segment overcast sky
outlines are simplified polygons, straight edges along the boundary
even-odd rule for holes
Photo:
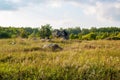
[[[115,26],[120,27],[120,0],[0,0],[0,26],[8,26],[27,27],[40,27],[41,25],[50,24],[54,27],[52,28],[57,28],[64,27],[62,28],[81,26],[79,27],[86,28],[94,27]]]

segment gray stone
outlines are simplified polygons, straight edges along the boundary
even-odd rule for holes
[[[62,49],[58,44],[52,43],[50,44],[45,44],[43,47],[43,49],[47,50],[48,49],[54,51],[58,50],[62,50]]]
[[[54,38],[55,37],[59,38],[60,37],[66,40],[69,39],[69,35],[68,34],[65,30],[61,30],[61,31],[57,29],[55,30],[54,30],[52,34]]]

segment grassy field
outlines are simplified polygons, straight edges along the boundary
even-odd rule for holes
[[[1,39],[0,42],[0,80],[120,80],[120,41],[110,41],[104,40],[88,41],[70,40],[62,42],[57,40],[53,41],[52,42],[53,43],[56,43],[60,45],[63,49],[64,50],[59,51],[43,50],[42,47],[45,44],[51,43],[51,42],[47,42],[43,42],[38,39],[38,40],[18,39]]]

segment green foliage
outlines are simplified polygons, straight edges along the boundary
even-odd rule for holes
[[[10,38],[10,34],[6,32],[2,32],[4,31],[0,32],[0,38]]]
[[[33,33],[29,35],[29,38],[33,38],[37,37],[37,35],[34,30]]]
[[[81,31],[80,27],[77,27],[73,28],[69,28],[65,30],[70,34],[76,34],[76,35],[80,33],[81,33]]]
[[[110,36],[109,35],[108,33],[103,33],[101,37],[101,39],[104,39]]]
[[[73,34],[73,33],[69,35],[69,38],[72,39],[78,39],[80,37],[76,34]]]
[[[83,36],[84,35],[89,34],[90,33],[89,29],[87,29],[83,28],[81,32]]]
[[[91,27],[90,32],[97,32],[98,31],[96,27]]]
[[[79,40],[82,40],[82,34],[80,32],[78,35]]]
[[[85,40],[95,40],[96,38],[96,34],[92,32],[88,34],[83,36],[82,39]]]
[[[35,35],[38,35],[38,32],[39,32],[37,28],[30,28],[30,27],[23,28],[22,26],[21,28],[15,28],[15,27],[11,27],[11,26],[10,27],[0,27],[0,34],[1,34],[1,37],[0,38],[17,38],[17,37],[27,38],[31,34],[35,31]],[[9,36],[4,37],[4,34]],[[3,34],[3,33],[5,33]],[[3,34],[3,35],[2,34]]]
[[[70,36],[68,36],[72,39],[79,39],[81,40],[82,38],[87,40],[88,39],[103,39],[115,37],[120,37],[119,35],[120,31],[120,28],[116,27],[102,27],[100,28],[92,27],[89,29],[84,28],[82,29],[79,27],[74,27],[70,28],[63,29],[66,30]],[[12,26],[6,27],[0,27],[0,38],[15,38],[19,37],[23,38],[27,38],[30,37],[28,38],[36,37],[45,38],[49,38],[51,37],[52,39],[51,32],[55,29],[51,29],[53,28],[48,24],[41,26],[41,28],[40,29],[36,28],[27,27],[23,28],[24,27],[19,28],[11,27]],[[89,35],[92,33],[95,33],[96,37],[97,38],[92,37],[92,38],[89,37],[93,35]],[[64,30],[62,29],[64,28],[60,28],[60,30]]]
[[[120,31],[117,36],[118,37],[120,38]]]
[[[11,34],[11,38],[17,38],[17,35],[13,34],[12,36]]]
[[[70,34],[69,37],[70,39],[74,39],[74,34]]]
[[[27,33],[24,29],[20,29],[20,37],[23,38],[27,38],[28,37]]]
[[[40,37],[43,38],[49,38],[51,34],[51,28],[53,27],[48,24],[45,25],[41,26],[40,31]]]

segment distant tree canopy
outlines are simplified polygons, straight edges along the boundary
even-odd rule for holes
[[[70,34],[72,33],[73,34],[77,34],[81,33],[81,31],[80,27],[77,27],[73,28],[69,28],[65,30]]]
[[[104,39],[108,38],[113,39],[115,38],[115,39],[119,39],[120,37],[120,27],[100,27],[102,28],[91,27],[90,29],[82,28],[82,29],[79,27],[73,27],[71,28],[62,29],[62,28],[56,30],[61,31],[63,31],[63,32],[60,32],[61,33],[64,35],[63,33],[64,33],[64,32],[63,30],[65,30],[65,32],[65,33],[69,34],[69,38],[72,39],[88,40]],[[3,38],[18,38],[16,37],[27,38],[37,37],[44,38],[50,38],[52,34],[52,32],[56,29],[52,29],[52,25],[51,27],[50,24],[45,24],[47,25],[43,25],[39,28],[23,27],[19,28],[13,27],[9,26],[11,27],[4,27],[0,26],[0,39]],[[58,34],[57,36],[59,36]],[[117,38],[115,37],[119,37]]]
[[[51,33],[52,34],[51,30],[52,28],[53,27],[49,25],[51,24],[45,24],[47,25],[42,25],[40,29],[40,37],[43,38],[50,38]]]

